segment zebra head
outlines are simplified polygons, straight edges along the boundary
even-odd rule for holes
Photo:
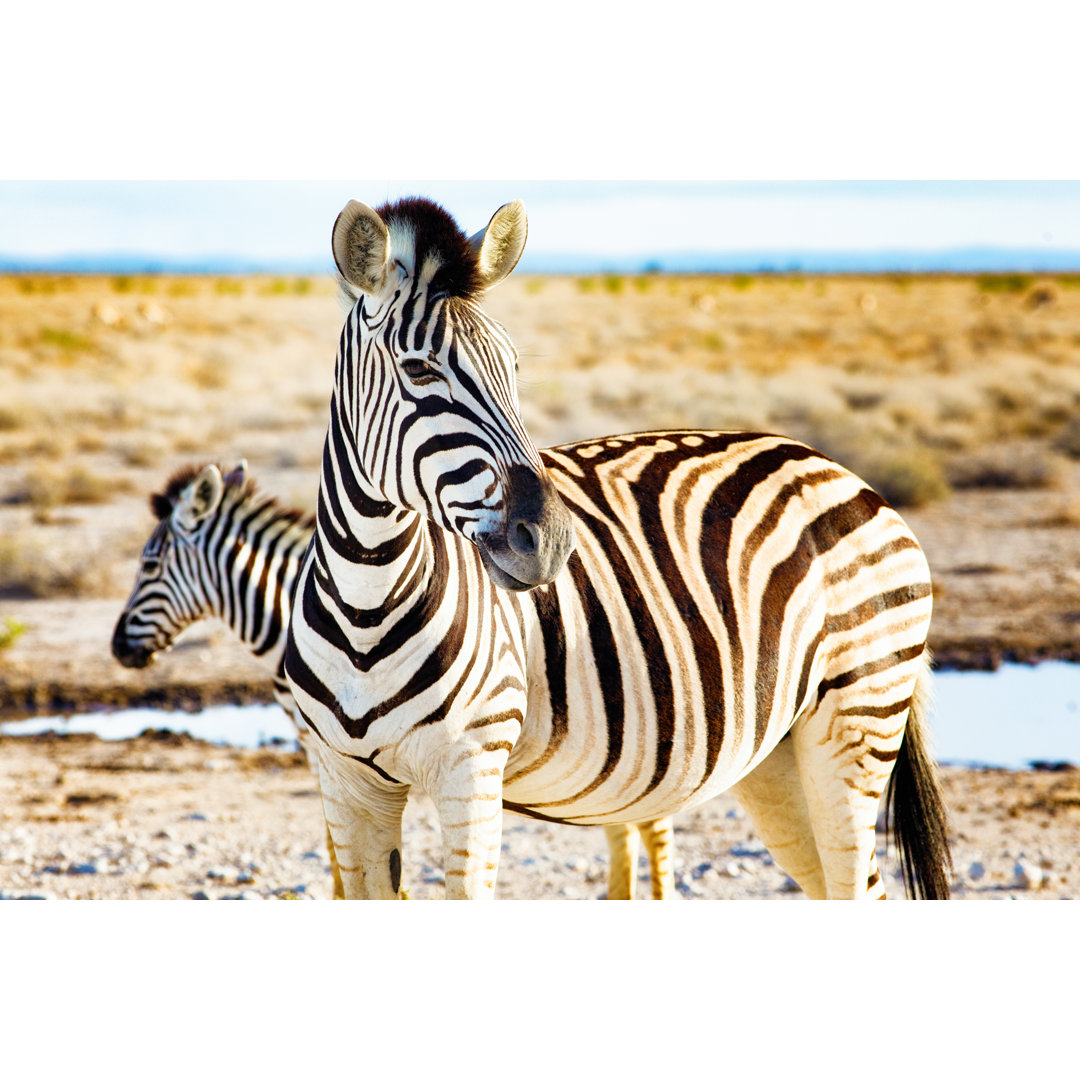
[[[169,481],[164,492],[151,495],[150,504],[159,521],[142,551],[135,585],[115,628],[111,644],[114,657],[126,667],[142,668],[151,663],[157,652],[170,648],[175,637],[190,624],[213,613],[207,590],[207,559],[202,544],[207,525],[220,505],[227,485],[243,483],[245,463],[241,463],[226,479],[217,465],[181,468]]]
[[[519,591],[550,582],[562,568],[574,545],[572,519],[547,474],[519,414],[516,380],[517,353],[505,329],[482,312],[476,300],[508,275],[520,259],[528,227],[522,202],[508,203],[495,212],[487,227],[469,239],[442,208],[425,199],[410,198],[375,209],[351,200],[334,223],[332,247],[345,296],[352,304],[341,338],[335,392],[336,424],[345,436],[357,482],[367,497],[420,513],[475,544],[490,579],[500,587]]]

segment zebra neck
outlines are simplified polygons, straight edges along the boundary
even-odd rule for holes
[[[438,575],[439,551],[435,528],[419,513],[378,504],[380,511],[369,515],[355,513],[356,505],[351,506],[346,529],[337,528],[325,503],[321,498],[315,542],[315,581],[326,602],[336,608],[349,622],[354,644],[379,639],[389,627],[423,606]]]
[[[219,618],[257,655],[262,656],[283,650],[292,593],[302,560],[312,534],[312,520],[302,518],[299,512],[282,508],[272,499],[249,499],[222,506],[221,525],[215,556],[211,561],[211,578],[215,586],[210,592],[211,612]]]

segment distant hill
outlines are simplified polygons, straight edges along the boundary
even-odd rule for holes
[[[665,252],[612,256],[583,253],[525,253],[520,264],[521,272],[543,274],[637,273],[652,272],[691,273],[802,273],[819,274],[1053,272],[1080,272],[1080,251],[971,247],[941,250],[822,251]],[[335,273],[330,258],[263,260],[231,255],[180,258],[148,254],[116,252],[62,255],[42,258],[0,254],[0,273],[208,274],[213,275],[274,274],[322,275]]]

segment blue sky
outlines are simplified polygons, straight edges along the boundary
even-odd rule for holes
[[[675,252],[937,250],[977,246],[1080,251],[1080,182],[876,181],[697,182],[687,181],[354,181],[0,181],[0,254],[36,258],[78,253],[140,253],[173,259],[226,255],[273,262],[328,259],[330,227],[338,211],[352,196],[373,204],[405,194],[425,194],[443,203],[469,232],[481,228],[498,205],[515,197],[524,199],[531,223],[527,253],[536,257],[566,254],[613,256]]]

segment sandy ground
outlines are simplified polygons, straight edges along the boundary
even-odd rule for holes
[[[61,898],[330,899],[332,889],[316,784],[299,753],[221,747],[159,731],[116,743],[79,735],[0,738],[0,896]],[[954,868],[953,888],[956,899],[1074,898],[1080,895],[1080,771],[1010,773],[944,769]],[[677,899],[803,899],[756,839],[734,800],[725,794],[677,818],[675,871]],[[606,895],[607,851],[602,829],[552,825],[507,815],[497,894],[500,899],[597,899]],[[438,898],[442,893],[441,846],[432,804],[422,792],[411,797],[405,816],[403,885],[412,899]],[[892,856],[883,860],[889,895],[904,896]],[[649,897],[646,864],[642,858],[638,896]],[[884,855],[884,838],[879,835],[879,859]]]
[[[522,416],[540,446],[605,433],[671,426],[733,427],[780,431],[817,445],[882,488],[911,494],[900,509],[926,549],[936,584],[931,643],[940,666],[992,668],[1004,660],[1080,659],[1080,291],[1073,282],[1023,282],[1005,289],[968,279],[596,279],[511,279],[492,294],[485,307],[509,329],[521,353]],[[264,673],[222,627],[203,623],[147,672],[122,670],[109,655],[109,639],[152,522],[145,500],[178,465],[193,461],[246,459],[262,486],[295,506],[313,505],[340,314],[332,282],[319,279],[0,279],[0,717],[141,704],[193,709],[209,703],[269,701]],[[317,797],[307,769],[288,754],[225,749],[184,741],[67,739],[0,739],[0,888],[5,896],[329,896]],[[947,771],[959,898],[1077,896],[1077,774]],[[793,896],[731,801],[721,798],[677,821],[679,895],[685,897]],[[499,893],[503,897],[597,897],[605,890],[606,847],[602,833],[509,819]],[[429,803],[419,797],[407,812],[406,884],[414,898],[440,894],[441,860]]]

